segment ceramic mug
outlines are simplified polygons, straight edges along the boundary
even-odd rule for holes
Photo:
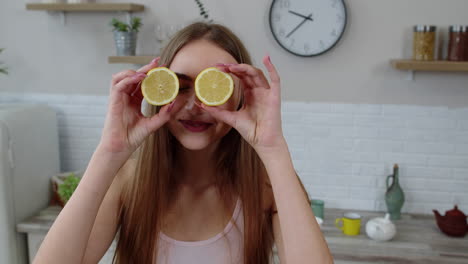
[[[315,216],[321,218],[323,221],[324,217],[324,201],[322,200],[316,199],[312,199],[311,202],[311,207],[313,212]]]
[[[335,224],[337,228],[342,230],[345,235],[353,236],[358,235],[359,235],[360,231],[361,223],[361,217],[359,214],[355,213],[345,213],[343,217],[342,218],[338,218],[335,220]],[[343,222],[341,226],[340,227],[339,222]]]

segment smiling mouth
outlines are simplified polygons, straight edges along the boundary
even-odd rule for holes
[[[184,127],[185,128],[191,132],[202,132],[208,129],[214,123],[202,122],[204,121],[185,120],[179,120],[179,121]]]

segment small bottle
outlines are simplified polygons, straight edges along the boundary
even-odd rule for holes
[[[413,41],[413,60],[420,60],[429,61],[434,60],[435,43],[436,37],[436,26],[419,25],[414,26]]]
[[[468,26],[463,26],[462,39],[463,46],[464,50],[464,57],[463,61],[468,61]]]
[[[401,209],[405,201],[405,196],[403,191],[399,183],[399,166],[395,163],[393,170],[393,174],[387,176],[386,185],[387,189],[385,195],[385,200],[391,220],[400,219],[401,213]],[[392,184],[389,183],[392,178]]]
[[[465,56],[466,50],[466,31],[465,33],[466,28],[465,26],[457,25],[453,25],[449,27],[449,38],[448,51],[448,55],[447,59],[450,61],[461,61],[465,60],[466,54]]]

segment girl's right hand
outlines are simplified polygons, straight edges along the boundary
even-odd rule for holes
[[[170,113],[176,101],[176,99],[170,104],[164,106],[160,109],[159,113],[151,117],[145,117],[141,112],[141,106],[143,98],[139,84],[145,78],[148,71],[158,66],[159,62],[159,57],[153,60],[150,64],[144,66],[137,71],[131,70],[122,71],[112,76],[108,109],[101,139],[99,146],[105,151],[114,154],[124,155],[124,157],[130,156],[138,147],[149,134],[155,131],[166,123],[170,118]]]

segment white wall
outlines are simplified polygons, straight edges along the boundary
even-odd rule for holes
[[[418,73],[415,81],[406,81],[406,73],[391,69],[389,59],[410,56],[411,40],[411,25],[418,23],[435,24],[445,28],[450,24],[467,24],[468,0],[395,0],[391,1],[377,0],[347,0],[349,15],[348,29],[340,44],[328,54],[315,58],[300,58],[286,53],[274,41],[269,31],[267,16],[271,0],[244,0],[232,1],[204,0],[205,5],[214,19],[232,28],[245,42],[257,62],[261,62],[261,57],[268,51],[280,70],[283,82],[283,96],[285,100],[325,102],[374,103],[460,106],[468,106],[468,74],[442,73]],[[0,89],[12,92],[43,92],[92,94],[107,95],[110,75],[133,65],[107,65],[107,56],[114,54],[113,40],[108,23],[113,16],[124,18],[124,14],[100,13],[72,13],[67,15],[67,24],[62,26],[60,16],[44,12],[24,10],[26,1],[2,1],[0,11],[0,46],[8,48],[0,58],[9,64],[11,73],[8,77],[0,76]],[[140,35],[138,53],[151,54],[157,49],[153,31],[155,23],[187,23],[199,17],[193,0],[166,1],[162,0],[134,0],[146,5],[146,11],[141,14],[145,25]]]

